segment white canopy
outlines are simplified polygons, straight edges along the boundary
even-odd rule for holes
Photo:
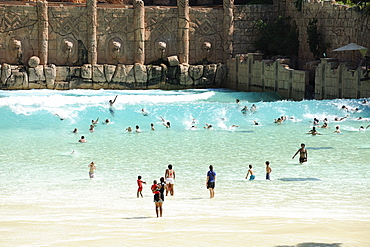
[[[366,54],[367,50],[367,48],[359,45],[355,43],[351,43],[349,44],[344,46],[336,49],[332,51],[356,51],[356,50],[360,51],[363,56]]]

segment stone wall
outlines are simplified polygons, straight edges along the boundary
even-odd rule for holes
[[[334,1],[303,0],[302,11],[298,11],[294,4],[295,0],[280,0],[276,1],[275,8],[278,14],[286,17],[290,16],[297,25],[299,33],[299,40],[300,44],[299,51],[299,57],[301,61],[309,61],[313,59],[313,56],[309,49],[307,41],[307,32],[306,30],[309,22],[315,18],[318,20],[318,32],[322,35],[323,41],[331,46],[327,50],[327,57],[338,58],[342,61],[349,61],[353,59],[357,61],[361,58],[361,54],[357,50],[352,58],[352,52],[333,52],[334,49],[341,47],[350,43],[355,43],[370,48],[370,15],[365,15],[357,11],[356,8],[351,8],[347,6],[338,4]]]
[[[262,59],[263,54],[255,53],[250,53],[245,55],[237,55],[235,59],[231,59],[227,62],[228,72],[228,78],[227,87],[237,90],[257,92],[276,92],[286,99],[300,100],[304,99],[306,86],[309,80],[308,72],[304,71],[296,70],[289,68],[289,59],[279,59],[275,61]]]
[[[370,96],[370,80],[364,80],[364,71],[360,67],[356,70],[348,70],[345,64],[340,62],[339,67],[337,61],[329,58],[330,59],[321,59],[321,62],[316,69],[315,78],[315,99],[323,99],[346,98],[362,98]]]

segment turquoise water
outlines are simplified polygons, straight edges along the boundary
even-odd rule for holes
[[[168,164],[173,164],[177,176],[174,197],[165,202],[165,216],[175,218],[192,217],[201,219],[211,211],[218,216],[249,215],[291,217],[307,219],[330,218],[334,219],[369,220],[370,186],[369,174],[370,128],[359,132],[359,126],[369,126],[370,106],[362,103],[363,99],[314,100],[297,102],[282,100],[278,95],[271,93],[252,93],[210,89],[204,90],[163,91],[159,90],[135,91],[76,90],[66,91],[35,90],[23,91],[0,91],[0,190],[1,206],[7,213],[3,220],[10,221],[22,219],[33,221],[55,218],[62,222],[72,219],[88,218],[81,209],[98,210],[100,217],[110,217],[103,213],[122,210],[120,217],[154,216],[150,187],[152,180],[162,177]],[[215,204],[209,205],[209,193],[205,187],[205,177],[209,165],[213,165],[217,175]],[[312,127],[311,121],[315,117],[321,120],[328,117],[330,129],[317,129],[322,135],[313,136],[306,134]],[[308,163],[301,164],[291,158],[301,144],[305,142],[308,152]],[[136,198],[136,179],[140,174],[145,182],[142,200]],[[87,166],[92,160],[97,164],[96,179],[89,179]],[[244,180],[249,164],[253,165],[256,175],[256,181]],[[271,175],[272,181],[265,181],[265,160],[270,161],[273,170]],[[254,103],[258,110],[244,115],[240,111],[245,105],[250,108]],[[190,210],[185,216],[183,208],[170,208],[176,200]],[[135,129],[136,124],[140,126],[142,133],[129,133],[124,130],[129,126]],[[88,131],[92,118],[100,120],[93,133]],[[109,110],[108,101],[113,99],[118,94],[114,107],[114,116]],[[281,116],[288,116],[287,120],[281,125],[275,124],[273,120]],[[171,122],[171,129],[163,126],[160,116]],[[333,133],[336,125],[340,125],[342,134]],[[343,122],[335,122],[334,117],[346,117]],[[77,142],[83,134],[88,143]],[[193,118],[198,129],[190,129]],[[205,123],[212,124],[213,129],[204,129]],[[150,131],[150,123],[154,123],[156,131]],[[148,116],[141,115],[141,109],[148,111]],[[346,105],[350,111],[341,110],[341,105]],[[73,128],[78,128],[78,134],[72,133]],[[103,124],[105,119],[110,119],[110,124]],[[357,113],[351,110],[359,107]],[[259,125],[253,125],[253,121],[257,121]],[[241,99],[237,105],[235,99]]]

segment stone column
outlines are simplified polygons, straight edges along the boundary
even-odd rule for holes
[[[224,59],[227,60],[232,57],[233,51],[233,43],[234,23],[234,17],[233,13],[234,7],[234,0],[223,0],[223,7],[224,11],[223,22],[223,39],[224,55]]]
[[[189,27],[190,23],[189,14],[189,0],[177,0],[178,10],[178,54],[180,63],[183,63],[188,64],[189,60]]]
[[[40,64],[42,65],[46,65],[48,61],[48,4],[46,0],[42,1],[37,1],[36,6],[37,6],[38,20],[38,55],[40,59]]]
[[[144,2],[141,0],[134,0],[134,5],[133,3],[134,11],[134,61],[135,63],[144,64],[145,60],[145,52],[144,48],[145,36],[145,17]]]
[[[86,2],[87,14],[87,24],[88,42],[87,46],[88,50],[88,63],[94,65],[98,64],[97,63],[97,5],[96,0],[87,0]]]

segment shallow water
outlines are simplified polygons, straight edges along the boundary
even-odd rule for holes
[[[150,230],[156,220],[150,187],[152,180],[162,177],[168,164],[173,164],[176,175],[175,196],[166,198],[164,205],[164,217],[173,221],[186,221],[189,225],[161,229],[175,238],[179,237],[172,232],[201,232],[211,224],[213,232],[224,232],[234,227],[228,219],[259,217],[275,217],[316,222],[328,220],[369,222],[370,186],[369,174],[370,128],[361,132],[358,127],[370,125],[370,106],[362,104],[362,99],[313,100],[296,102],[281,100],[278,95],[271,93],[252,93],[213,89],[202,90],[163,91],[159,90],[133,91],[76,90],[66,91],[35,90],[23,91],[0,91],[0,134],[1,138],[0,165],[0,193],[3,224],[45,224],[50,232],[65,231],[72,237],[65,238],[51,234],[49,238],[27,241],[27,230],[14,233],[14,226],[1,228],[0,236],[8,246],[17,246],[21,244],[69,246],[68,241],[85,244],[103,237],[98,234],[90,235],[85,232],[71,234],[66,228],[90,227],[92,217],[95,223],[110,232],[119,229],[150,242],[155,233]],[[205,177],[209,165],[213,165],[217,173],[216,196],[213,200],[208,199],[209,193],[205,186]],[[320,119],[328,118],[330,129],[317,129],[322,135],[313,136],[306,134],[312,127],[313,117]],[[305,142],[308,152],[308,163],[301,164],[291,158],[301,144]],[[145,182],[142,200],[136,198],[136,179],[140,174]],[[246,181],[245,177],[249,163],[253,165],[256,176],[256,181]],[[96,178],[89,179],[87,166],[92,160],[97,164]],[[271,175],[272,181],[265,181],[265,160],[270,161],[273,170]],[[250,108],[254,103],[258,110],[244,115],[240,111],[245,105]],[[129,133],[124,130],[129,126],[134,129],[136,125],[140,125],[141,133]],[[88,131],[91,120],[100,118],[94,132]],[[108,101],[113,99],[118,95],[113,114],[109,110]],[[285,115],[289,119],[280,125],[275,124],[274,119]],[[171,122],[171,129],[163,126],[160,116]],[[340,125],[342,134],[333,133],[336,125]],[[232,230],[243,235],[252,229]],[[77,143],[82,135],[86,137],[88,143]],[[360,246],[366,238],[359,241],[347,246]],[[213,130],[204,129],[205,123],[212,124]],[[335,122],[334,117],[347,117],[341,122]],[[193,118],[198,129],[190,129]],[[264,244],[255,246],[273,246],[266,239]],[[150,123],[154,123],[156,131],[150,131]],[[278,244],[294,242],[294,239],[285,240]],[[350,111],[341,110],[341,105],[346,105]],[[212,222],[218,220],[224,223],[215,226]],[[233,245],[229,240],[223,239],[225,245]],[[148,111],[148,116],[143,116],[141,109]],[[78,128],[78,134],[72,133],[73,128]],[[110,119],[110,124],[103,124],[105,119]],[[139,233],[143,227],[148,234]],[[357,113],[351,110],[359,107]],[[253,125],[253,121],[257,121],[259,125]],[[241,99],[237,105],[235,99]],[[113,241],[111,245],[119,244]]]

